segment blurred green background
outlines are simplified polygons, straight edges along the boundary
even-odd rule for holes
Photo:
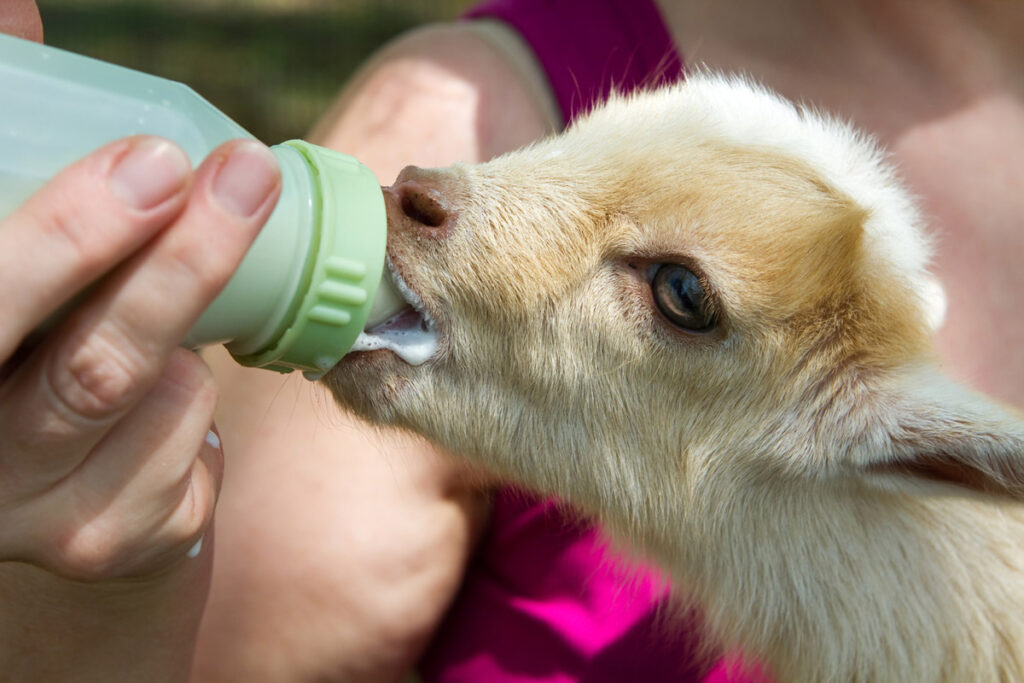
[[[471,0],[37,0],[43,19],[46,43],[186,83],[258,137],[269,144],[304,135],[354,71],[373,52],[397,34],[424,23],[452,20],[471,4]]]

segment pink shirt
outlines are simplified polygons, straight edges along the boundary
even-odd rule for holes
[[[745,672],[736,658],[702,663],[696,656],[699,634],[695,615],[681,621],[667,594],[667,583],[655,569],[639,567],[612,551],[594,526],[581,521],[553,499],[542,500],[510,488],[496,494],[491,522],[470,567],[460,594],[420,664],[420,673],[426,683],[575,683],[691,682],[712,683],[768,683],[755,669]]]

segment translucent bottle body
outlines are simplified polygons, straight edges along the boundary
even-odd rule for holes
[[[294,367],[310,371],[345,353],[363,326],[381,321],[405,305],[385,276],[380,297],[386,227],[381,192],[371,172],[352,158],[299,141],[271,147],[283,170],[282,198],[231,282],[195,325],[187,340],[189,346],[225,342],[239,361],[285,370]],[[185,85],[0,34],[0,219],[61,169],[110,141],[136,134],[157,135],[175,141],[197,166],[216,146],[230,139],[253,138],[250,134]],[[342,332],[327,330],[312,343],[300,328],[318,326],[302,317],[315,309],[323,320],[332,319]],[[290,330],[297,345],[310,348],[294,363],[286,351],[275,360],[275,349]],[[344,290],[341,300],[308,300],[316,287],[326,292]]]

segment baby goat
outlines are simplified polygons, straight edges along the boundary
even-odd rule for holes
[[[697,601],[717,642],[760,659],[781,682],[1024,681],[1024,435],[1022,418],[954,383],[939,370],[929,337],[942,318],[942,291],[926,270],[930,251],[916,210],[873,144],[842,124],[744,82],[697,74],[680,86],[614,99],[559,136],[483,164],[436,170],[406,169],[388,191],[390,265],[413,309],[368,334],[366,348],[403,350],[403,334],[436,335],[437,349],[426,363],[413,366],[387,350],[350,354],[326,379],[341,402],[375,422],[408,428],[537,491],[556,494],[598,518],[612,535],[660,565]]]

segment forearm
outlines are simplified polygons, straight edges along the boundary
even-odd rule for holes
[[[34,683],[41,681],[77,683],[131,681],[164,682],[188,680],[198,625],[208,588],[206,564],[210,555],[207,551],[195,559],[186,558],[160,575],[143,580],[125,580],[101,583],[70,582],[28,564],[0,563],[0,676],[4,681]]]

